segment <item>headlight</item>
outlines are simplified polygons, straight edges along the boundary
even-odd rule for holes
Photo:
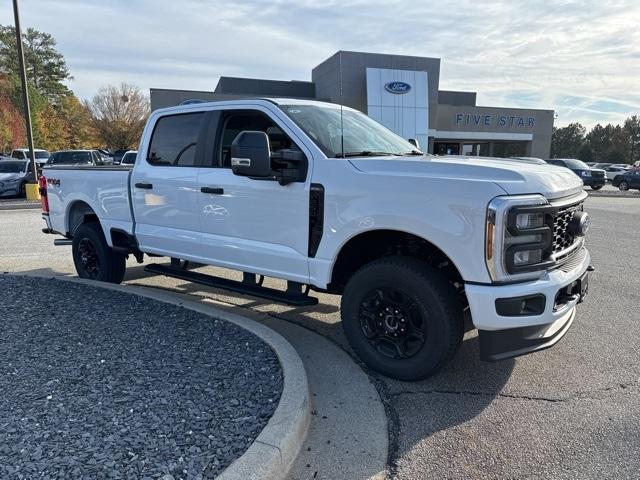
[[[581,176],[586,177],[590,177],[592,176],[590,171],[581,171]]]
[[[552,250],[552,233],[553,219],[552,214],[553,208],[542,195],[524,195],[511,197],[497,197],[489,205],[487,214],[486,245],[486,261],[492,280],[499,281],[525,279],[537,277],[554,262],[551,258]]]

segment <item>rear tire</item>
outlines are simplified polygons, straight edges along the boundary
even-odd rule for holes
[[[434,374],[444,367],[457,351],[462,341],[464,326],[462,309],[458,302],[456,290],[438,271],[416,259],[405,257],[388,257],[367,264],[354,274],[346,285],[341,302],[341,312],[343,327],[348,340],[357,355],[375,371],[392,378],[408,381],[420,379]]]
[[[621,191],[625,191],[629,190],[629,186],[627,182],[625,181],[621,181],[618,186],[619,190]]]
[[[74,263],[78,276],[82,278],[112,283],[121,283],[124,277],[126,266],[126,256],[115,252],[108,246],[100,225],[96,222],[90,222],[79,226],[73,236],[72,251]]]
[[[601,189],[602,187],[602,185],[597,185],[599,186],[591,186],[591,189],[596,191]]]
[[[19,197],[22,198],[27,198],[26,186],[26,182],[23,182],[20,187],[19,193]]]

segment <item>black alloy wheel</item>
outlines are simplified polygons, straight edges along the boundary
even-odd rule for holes
[[[419,352],[424,345],[427,333],[426,324],[417,303],[404,292],[388,287],[381,287],[373,290],[366,294],[360,305],[360,326],[364,335],[370,344],[380,353],[388,358],[399,359],[411,358]]]
[[[95,247],[90,239],[85,237],[81,239],[78,245],[78,251],[80,255],[80,267],[83,271],[84,275],[80,275],[84,278],[95,279],[98,277],[100,270],[98,255]]]

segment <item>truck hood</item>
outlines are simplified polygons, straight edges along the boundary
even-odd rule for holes
[[[349,159],[350,163],[358,170],[368,174],[419,177],[438,179],[452,179],[466,181],[492,182],[498,185],[508,194],[541,194],[550,199],[562,197],[581,191],[584,184],[579,177],[567,168],[544,164],[536,164],[523,161],[484,157],[459,157],[455,156],[439,157],[426,156],[406,157],[385,157]]]

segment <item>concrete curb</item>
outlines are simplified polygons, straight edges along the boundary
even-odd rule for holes
[[[640,192],[634,191],[624,191],[626,192],[620,191],[588,191],[588,196],[599,197],[622,198],[640,198]]]
[[[4,202],[0,202],[0,210],[11,210],[34,209],[40,209],[41,206],[40,202],[34,203],[24,202],[16,203]]]
[[[307,434],[310,422],[310,405],[308,380],[303,363],[293,346],[278,333],[270,328],[255,321],[238,315],[228,313],[199,301],[186,298],[181,294],[140,286],[111,284],[76,278],[71,278],[48,275],[9,273],[7,275],[38,277],[76,283],[128,293],[179,306],[219,319],[231,322],[251,332],[271,346],[277,355],[283,370],[283,389],[279,403],[273,415],[256,439],[242,456],[237,459],[216,478],[223,480],[284,480],[299,453]]]

